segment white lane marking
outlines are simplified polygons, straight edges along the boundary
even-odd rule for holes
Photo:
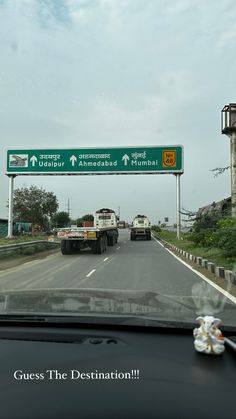
[[[209,284],[215,288],[216,290],[220,292],[231,301],[235,304],[236,304],[236,297],[233,296],[222,288],[209,279],[199,272],[192,267],[186,262],[184,261],[173,253],[172,251],[166,248],[165,248],[167,251],[179,261],[196,274]],[[155,240],[164,247],[156,238]]]
[[[89,274],[86,275],[86,277],[90,277],[96,270],[97,269],[94,269],[90,271]]]
[[[108,260],[108,258],[107,256],[104,260],[104,261]]]
[[[164,248],[165,246],[153,236],[152,236],[155,241]]]
[[[178,260],[195,273],[204,280],[211,285],[225,296],[235,304],[236,304],[236,297],[232,296],[229,292],[226,291],[222,288],[209,279],[199,272],[185,262],[168,249],[165,249],[171,254]]]
[[[107,259],[107,263],[106,265],[112,262],[114,258],[114,256],[109,257],[105,258],[102,262],[100,262],[96,265],[96,269],[93,269],[93,271],[91,271],[91,275],[92,273],[92,272],[101,268],[105,268],[104,267],[103,261],[106,259]],[[77,287],[83,284],[87,281],[87,277],[89,277],[89,274],[87,275],[82,279],[78,282],[76,283]]]
[[[115,249],[117,250],[121,249],[120,248],[120,246]]]

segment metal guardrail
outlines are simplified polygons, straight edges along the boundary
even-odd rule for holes
[[[58,241],[39,240],[37,241],[32,241],[21,243],[6,245],[0,245],[0,254],[3,253],[7,253],[11,251],[15,251],[20,250],[27,248],[29,248],[35,245],[40,244],[58,245],[61,243]]]

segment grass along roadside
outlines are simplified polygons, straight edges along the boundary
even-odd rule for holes
[[[176,236],[176,232],[166,230],[162,230],[159,232],[152,231],[156,237],[166,241],[169,243],[174,245],[180,249],[184,250],[189,253],[193,255],[201,257],[209,261],[214,263],[218,266],[221,266],[232,271],[236,270],[236,258],[228,257],[225,252],[221,249],[212,247],[196,247],[195,244],[187,239],[189,233],[181,233],[181,240],[177,240]]]
[[[19,236],[16,238],[11,239],[1,238],[0,241],[0,246],[15,245],[19,245],[14,248],[7,248],[1,249],[0,254],[0,270],[3,269],[3,265],[5,266],[7,261],[7,265],[12,262],[17,265],[24,261],[25,257],[38,257],[38,254],[50,254],[59,250],[59,243],[55,241],[52,243],[48,241],[49,236],[45,235],[36,235],[34,236]],[[30,246],[23,246],[19,247],[20,244],[25,245],[26,243]],[[44,241],[40,243],[36,243],[39,241]],[[32,244],[31,242],[37,242]]]
[[[0,257],[0,272],[9,269],[19,266],[25,263],[31,262],[37,259],[37,260],[46,258],[50,256],[56,255],[59,251],[59,248],[55,248],[53,249],[43,250],[43,249],[39,252],[28,255],[23,254],[19,255],[13,254],[9,255],[5,255],[4,259]]]
[[[26,236],[28,235],[24,235],[20,236],[17,236],[11,239],[1,237],[0,240],[0,246],[10,245],[14,244],[18,244],[33,241],[44,240],[48,240],[48,235],[33,235]]]

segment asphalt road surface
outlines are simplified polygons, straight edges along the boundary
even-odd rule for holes
[[[62,255],[60,251],[43,259],[35,260],[11,269],[0,272],[0,291],[11,290],[24,290],[56,288],[86,288],[132,290],[141,290],[152,291],[170,295],[191,296],[194,285],[205,281],[175,258],[153,238],[149,241],[143,240],[129,241],[129,230],[119,230],[119,241],[114,247],[108,247],[106,252],[101,255],[96,255],[87,250],[71,255]]]

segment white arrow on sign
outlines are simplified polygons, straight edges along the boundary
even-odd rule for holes
[[[123,154],[122,160],[124,161],[124,165],[127,166],[127,163],[129,159],[129,157],[126,153],[124,156]]]
[[[34,168],[36,161],[37,163],[37,157],[36,156],[32,156],[30,159],[31,163],[32,161],[32,165]]]
[[[74,166],[76,161],[77,161],[77,157],[73,155],[70,157],[70,161],[72,162],[72,166]]]

